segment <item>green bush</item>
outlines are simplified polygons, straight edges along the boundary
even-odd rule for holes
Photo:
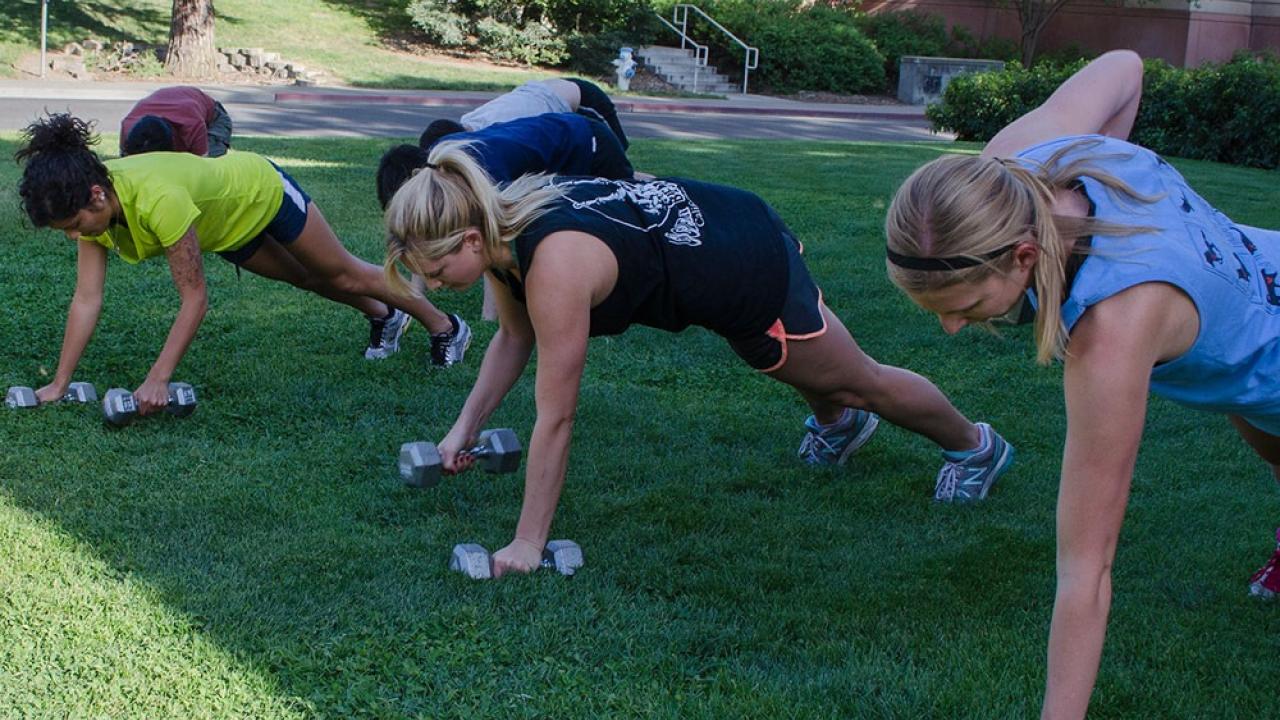
[[[896,90],[899,76],[899,61],[902,56],[938,56],[951,55],[945,21],[941,16],[914,11],[880,13],[873,15],[864,15],[857,18],[857,26],[873,43],[885,60],[886,89],[892,92]]]
[[[867,37],[858,29],[855,16],[851,11],[819,5],[806,6],[797,0],[715,0],[698,5],[746,43],[760,48],[760,67],[752,75],[755,86],[781,93],[809,90],[848,93],[880,92],[884,87],[884,58]],[[741,66],[743,54],[739,46],[725,43],[724,36],[700,21],[691,22],[691,35],[700,42],[713,45],[713,62],[723,71],[734,74]]]
[[[985,141],[1013,120],[1044,102],[1061,83],[1085,63],[1080,62],[1063,66],[1042,63],[1029,70],[1016,65],[1009,67],[1002,71],[961,75],[951,79],[944,92],[942,101],[926,107],[926,116],[937,130],[956,132],[957,139]]]
[[[495,58],[529,64],[559,64],[567,58],[565,43],[549,28],[541,22],[528,22],[521,28],[489,18],[484,18],[475,23],[476,36],[481,47]]]
[[[565,37],[614,32],[626,28],[642,13],[649,13],[647,0],[412,0],[405,10],[428,43],[447,49],[464,48],[481,51],[495,58],[529,64],[562,64],[570,55]]]
[[[1160,61],[1148,61],[1144,87],[1144,98],[1136,120],[1133,141],[1165,154],[1255,167],[1274,168],[1280,166],[1280,91],[1280,61],[1273,56],[1253,57],[1241,53],[1229,63],[1205,65],[1190,71],[1173,68]]]
[[[587,32],[576,32],[566,37],[567,60],[564,66],[574,72],[595,76],[612,76],[615,69],[611,61],[618,57],[620,47],[637,48],[654,42],[664,30],[653,11],[646,5],[637,4],[628,18],[622,22],[621,28]]]
[[[451,4],[446,0],[417,0],[408,6],[407,11],[412,21],[424,34],[427,41],[439,47],[450,48],[462,47],[466,44],[469,32],[469,22],[466,18],[450,10]]]
[[[1161,154],[1265,168],[1280,167],[1280,135],[1274,129],[1280,126],[1280,61],[1272,56],[1255,58],[1243,53],[1227,64],[1210,64],[1192,69],[1177,69],[1158,59],[1145,62],[1144,94],[1131,136],[1132,140]],[[1059,84],[1084,64],[1082,60],[1062,67],[1046,63],[1029,70],[1014,67],[1003,71],[957,77],[949,83],[941,102],[925,110],[935,129],[954,131],[960,139],[985,141],[1014,119],[1043,102]]]

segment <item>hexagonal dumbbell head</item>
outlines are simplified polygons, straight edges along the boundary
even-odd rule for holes
[[[172,382],[167,385],[169,398],[166,411],[177,417],[186,417],[193,413],[197,404],[197,397],[194,389],[189,383]]]
[[[118,427],[128,425],[137,415],[138,409],[137,404],[132,392],[122,388],[112,388],[107,391],[102,401],[104,419],[110,424]]]
[[[401,444],[398,464],[400,475],[407,485],[422,488],[431,488],[439,483],[442,475],[442,460],[436,447],[432,442],[418,441]]]
[[[516,434],[510,429],[503,428],[480,432],[478,446],[469,452],[477,459],[480,467],[487,473],[511,473],[518,469],[521,459],[522,449]]]
[[[548,542],[544,547],[541,567],[555,570],[563,575],[572,576],[584,563],[583,555],[581,549],[575,542],[568,540],[554,540]]]
[[[490,555],[483,547],[477,544],[467,543],[455,545],[450,559],[449,566],[451,570],[460,572],[474,579],[492,579],[492,568]]]
[[[33,389],[29,387],[15,386],[8,389],[5,401],[5,406],[11,409],[30,408],[35,407],[39,404]]]
[[[85,382],[71,382],[68,388],[62,399],[65,402],[87,403],[97,401],[99,397],[93,384]]]

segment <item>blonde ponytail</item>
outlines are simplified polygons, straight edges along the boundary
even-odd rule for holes
[[[488,174],[466,149],[468,142],[444,141],[434,146],[428,157],[428,165],[418,170],[393,196],[386,209],[387,251],[384,273],[393,291],[403,295],[412,294],[413,290],[399,268],[414,266],[415,261],[437,259],[455,251],[469,228],[478,228],[491,255],[517,236],[564,193],[549,183],[550,177],[542,174],[524,176],[499,189]]]

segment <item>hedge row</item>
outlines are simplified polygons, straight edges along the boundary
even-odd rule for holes
[[[1228,63],[1206,65],[1192,69],[1175,68],[1160,60],[1145,61],[1144,94],[1130,139],[1161,154],[1271,169],[1280,166],[1280,60],[1273,56],[1257,58],[1242,54]],[[930,106],[925,112],[935,129],[955,132],[960,139],[986,141],[1011,121],[1042,103],[1063,81],[1084,64],[1080,62],[1064,65],[1041,64],[1030,70],[1014,67],[1002,71],[957,77],[949,83],[941,102]]]

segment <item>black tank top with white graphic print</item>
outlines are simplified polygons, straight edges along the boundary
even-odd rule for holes
[[[741,189],[676,178],[666,178],[644,182],[568,177],[554,179],[566,194],[512,242],[521,277],[526,277],[540,241],[552,233],[569,230],[587,233],[606,243],[618,261],[618,279],[612,292],[591,312],[591,336],[618,334],[634,323],[675,332],[696,324],[732,339],[766,331],[780,315],[787,288],[788,264],[783,223],[761,198]],[[524,303],[523,284],[511,274],[502,273],[498,277]]]

